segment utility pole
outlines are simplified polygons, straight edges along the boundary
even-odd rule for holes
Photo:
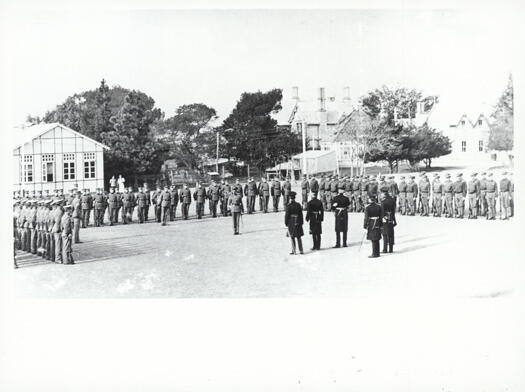
[[[219,131],[217,130],[216,147],[216,172],[219,173],[219,168],[218,164],[219,160]]]
[[[308,173],[307,172],[306,155],[306,134],[305,136],[306,131],[305,130],[306,126],[306,122],[303,121],[301,124],[302,136],[302,146],[303,152],[302,156],[303,170],[303,175]]]

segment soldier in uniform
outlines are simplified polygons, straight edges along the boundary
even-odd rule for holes
[[[221,210],[224,217],[228,216],[229,206],[228,207],[229,199],[232,193],[232,189],[228,182],[223,180],[223,185],[221,188]]]
[[[396,205],[396,210],[397,208],[398,198],[399,192],[399,188],[397,184],[393,175],[392,174],[389,178],[388,184],[389,186],[389,193],[394,200],[394,201]]]
[[[62,262],[67,265],[75,264],[72,255],[72,238],[73,226],[71,210],[72,210],[72,205],[68,203],[65,207],[65,210],[61,219],[61,223],[62,235],[61,239],[62,245],[61,251],[62,255]],[[59,250],[56,251],[59,252]]]
[[[444,200],[444,212],[446,217],[451,218],[454,216],[454,208],[453,203],[454,191],[454,187],[452,181],[450,180],[451,176],[448,172],[445,176],[445,180],[442,188]]]
[[[97,192],[93,199],[94,209],[94,215],[95,227],[97,227],[101,226],[102,222],[102,216],[104,212],[105,204],[105,200],[101,188],[97,188]]]
[[[122,214],[122,220],[124,224],[127,224],[132,222],[132,218],[134,206],[135,202],[133,193],[132,192],[132,188],[125,188],[125,193],[123,194],[122,201],[123,205]]]
[[[481,216],[489,217],[487,215],[487,213],[488,207],[486,193],[487,195],[487,187],[486,185],[487,181],[486,176],[486,172],[482,172],[481,174],[481,178],[479,182],[479,200],[480,210],[479,212]]]
[[[212,181],[212,184],[208,190],[208,195],[210,212],[212,216],[212,217],[216,218],[217,216],[217,206],[220,200],[220,190],[219,186],[214,182],[216,181]]]
[[[385,177],[384,175],[380,175],[378,185],[379,198],[379,202],[381,203],[386,191],[387,194],[388,192],[389,186],[385,179]]]
[[[468,219],[477,219],[478,215],[478,207],[480,192],[480,183],[476,177],[478,173],[471,173],[471,179],[467,185],[467,189],[469,205],[469,212]]]
[[[244,194],[246,197],[248,214],[252,214],[255,210],[255,201],[257,194],[257,185],[252,176],[244,188]]]
[[[429,216],[429,208],[430,190],[431,186],[426,174],[423,174],[423,176],[420,182],[419,187],[421,206],[421,210],[420,215],[423,216]]]
[[[244,194],[243,193],[243,189],[242,184],[241,185],[239,179],[236,179],[235,183],[233,187],[233,188],[237,189],[240,195]]]
[[[170,190],[170,198],[171,202],[170,211],[170,221],[174,221],[176,218],[176,211],[179,199],[178,191],[177,190],[175,186],[176,185],[171,185]]]
[[[457,174],[457,180],[453,184],[454,201],[455,207],[457,211],[456,217],[462,219],[464,218],[464,211],[465,197],[467,193],[467,187],[465,182],[462,178],[462,173]]]
[[[369,258],[376,258],[380,256],[379,251],[379,242],[381,238],[381,232],[383,216],[382,215],[382,208],[376,202],[376,198],[373,194],[369,199],[370,204],[366,206],[364,216],[364,223],[363,227],[367,232],[367,239],[371,241],[372,245],[372,255],[369,256]]]
[[[440,176],[436,174],[435,178],[432,184],[432,195],[433,217],[441,217],[442,211],[443,189],[443,185],[440,181]]]
[[[223,178],[219,186],[219,195],[220,201],[219,199],[220,214],[224,216],[224,201],[223,190],[225,186],[225,181]]]
[[[500,214],[500,219],[507,220],[509,216],[510,201],[511,195],[511,183],[507,177],[507,172],[504,172],[500,181],[499,187],[500,203],[500,212],[503,212],[504,217],[502,219]]]
[[[407,211],[407,184],[405,180],[405,176],[400,176],[400,181],[398,185],[398,198],[399,196],[398,210],[402,215],[406,215]]]
[[[201,219],[204,213],[204,209],[206,197],[206,189],[201,185],[203,184],[199,184],[193,195],[194,199],[196,202],[196,209],[197,219]]]
[[[341,232],[343,237],[343,247],[347,247],[348,216],[348,209],[350,205],[350,201],[344,194],[344,189],[342,186],[339,190],[339,194],[332,199],[331,211],[334,211],[335,224],[336,240],[336,244],[333,248],[341,248]]]
[[[291,255],[296,255],[296,239],[299,250],[300,254],[303,254],[302,240],[301,238],[304,234],[302,224],[303,226],[303,219],[302,208],[300,204],[295,201],[296,192],[290,191],[288,195],[289,199],[289,202],[286,207],[285,212],[285,222],[284,222],[287,227],[287,236],[289,236],[291,240],[292,248]]]
[[[410,176],[409,182],[407,183],[406,192],[406,200],[408,208],[408,214],[412,216],[414,216],[416,211],[416,202],[418,194],[418,189],[417,185],[414,180],[416,176]]]
[[[337,175],[334,175],[334,176],[330,182],[330,205],[331,207],[333,203],[333,199],[338,195],[338,192],[339,180]]]
[[[119,196],[115,191],[115,187],[111,187],[110,192],[108,196],[108,209],[110,225],[111,226],[116,223],[117,219],[116,219],[119,203],[120,205],[120,200]],[[73,214],[73,218],[75,216],[74,212]]]
[[[317,192],[312,192],[312,198],[307,204],[306,222],[309,222],[310,232],[312,236],[313,244],[312,250],[320,250],[321,245],[322,223],[324,219],[324,210],[322,202],[317,198]]]
[[[260,183],[259,190],[259,194],[260,198],[262,201],[262,205],[264,213],[268,213],[268,206],[270,195],[270,186],[264,177],[263,179],[262,177],[262,182]]]
[[[75,244],[80,243],[79,233],[81,224],[82,216],[82,210],[80,196],[81,198],[81,192],[77,190],[75,197],[72,202],[72,206],[73,212],[72,210],[73,228],[73,240]],[[112,192],[115,192],[114,188]],[[111,215],[110,218],[111,221]]]
[[[284,208],[285,210],[287,205],[288,205],[290,197],[291,187],[290,177],[287,177],[285,182],[284,182],[282,187],[283,201]]]
[[[137,208],[137,216],[138,214],[139,223],[144,223],[145,219],[145,210],[147,203],[147,197],[145,193],[144,194],[144,189],[143,187],[139,187],[138,192],[136,196]]]
[[[383,191],[383,199],[381,203],[382,214],[383,216],[382,224],[383,246],[382,253],[393,253],[394,237],[394,228],[397,224],[395,216],[396,207],[395,200],[390,196],[388,191]]]
[[[184,220],[188,220],[189,213],[189,209],[192,201],[192,197],[190,189],[189,189],[187,184],[183,184],[183,189],[181,190],[180,197],[182,211],[182,215]]]
[[[315,176],[311,176],[310,183],[310,192],[315,193],[319,193],[319,183],[316,177]]]
[[[354,203],[352,203],[353,195],[353,184],[352,180],[348,177],[345,177],[345,181],[344,185],[345,191],[345,196],[347,196],[350,202],[349,211],[352,212],[354,211]]]
[[[52,228],[53,242],[53,250],[54,250],[53,254],[54,258],[51,260],[57,263],[62,263],[62,234],[61,236],[62,231],[61,222],[63,214],[63,210],[61,204],[63,203],[59,200],[55,200],[55,209],[53,212],[53,224]]]
[[[161,210],[162,222],[162,226],[166,226],[169,219],[169,218],[171,207],[171,194],[169,190],[167,185],[166,184],[163,191],[158,198],[157,201],[160,206]]]
[[[82,218],[82,228],[86,228],[89,224],[89,220],[90,210],[92,207],[92,197],[90,193],[89,194],[89,189],[84,189],[84,193],[81,198]]]
[[[271,193],[273,200],[273,204],[274,212],[278,212],[279,206],[279,201],[281,194],[281,186],[279,181],[276,176],[272,182]]]
[[[353,207],[353,211],[357,212],[361,212],[363,207],[362,205],[361,194],[361,183],[360,176],[356,175],[353,179],[352,183],[353,195],[352,199]]]
[[[145,221],[148,221],[149,217],[149,208],[151,204],[151,192],[150,190],[147,182],[144,182],[144,192],[146,195],[146,204],[144,213],[145,219]]]
[[[486,186],[487,194],[486,192],[488,210],[487,213],[487,219],[491,220],[495,220],[496,214],[496,199],[498,196],[498,187],[496,182],[493,178],[493,172],[488,173],[488,178],[486,182]]]
[[[153,192],[152,197],[152,203],[154,207],[155,217],[157,223],[161,223],[161,212],[160,197],[162,193],[160,186],[157,186],[155,191]]]
[[[319,183],[319,199],[322,203],[323,205],[323,209],[325,210],[329,209],[327,208],[326,199],[326,185],[327,183],[325,174],[324,176],[323,174]]]
[[[509,177],[510,187],[509,194],[510,196],[509,201],[510,213],[510,217],[513,217],[514,215],[514,186],[513,173],[511,172],[508,173]]]
[[[306,210],[306,205],[308,202],[308,197],[310,190],[310,184],[309,182],[306,174],[303,174],[303,179],[301,183],[302,200],[302,204],[303,210]]]
[[[31,252],[32,254],[36,254],[37,244],[37,203],[36,199],[33,199],[31,206],[28,213],[29,231],[30,233],[29,237],[29,241],[28,252]]]
[[[228,204],[232,213],[233,223],[234,235],[239,235],[239,229],[240,217],[244,210],[241,193],[238,188],[233,188],[233,192],[229,199]]]

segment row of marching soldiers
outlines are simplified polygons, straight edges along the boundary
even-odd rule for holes
[[[479,177],[477,173],[471,173],[469,181],[464,180],[462,173],[457,173],[454,182],[450,173],[444,174],[443,182],[439,173],[433,173],[431,182],[427,173],[420,173],[420,180],[416,183],[416,176],[401,176],[397,183],[394,176],[356,176],[350,177],[322,176],[319,182],[314,178],[309,181],[304,177],[301,187],[303,194],[303,205],[309,191],[317,191],[325,209],[330,205],[339,188],[343,188],[350,201],[349,211],[356,212],[364,212],[365,202],[371,194],[380,197],[386,191],[390,193],[396,202],[398,211],[403,215],[413,215],[417,213],[423,216],[446,217],[463,219],[466,215],[470,219],[476,219],[481,216],[489,220],[496,220],[496,212],[499,211],[500,219],[505,220],[514,215],[514,183],[511,172],[502,172],[497,183],[492,172],[483,172]],[[499,200],[499,209],[497,205]]]

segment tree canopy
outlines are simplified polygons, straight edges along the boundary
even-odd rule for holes
[[[509,75],[507,85],[496,105],[492,114],[492,119],[489,136],[489,149],[504,151],[512,150],[514,145],[514,130],[513,107],[513,84],[512,75]]]

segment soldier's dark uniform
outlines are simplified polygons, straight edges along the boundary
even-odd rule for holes
[[[67,205],[66,210],[63,215],[61,219],[62,236],[61,240],[62,244],[62,248],[60,251],[62,255],[62,262],[67,265],[74,264],[74,261],[72,255],[72,247],[73,227],[73,223],[71,213],[72,205]]]
[[[465,203],[464,200],[467,193],[467,187],[466,183],[462,179],[462,175],[458,173],[457,179],[453,184],[454,202],[457,213],[456,217],[463,219],[464,217],[464,207]]]
[[[361,185],[362,187],[361,181],[359,176],[355,176],[355,177],[352,182],[353,194],[353,199],[352,197],[353,206],[354,204],[353,210],[357,212],[361,212],[363,209],[363,204],[361,198]]]
[[[350,205],[350,200],[343,194],[344,188],[340,188],[340,193],[332,199],[332,203],[331,208],[334,213],[335,222],[336,242],[335,248],[339,248],[341,245],[341,232],[343,239],[343,247],[347,246],[348,217],[348,209]]]
[[[394,176],[390,176],[389,179],[388,183],[387,181],[389,188],[389,193],[394,200],[394,201],[396,205],[396,209],[397,209],[398,197],[399,193],[399,189],[397,184],[394,178]]]
[[[102,216],[104,212],[105,206],[105,199],[103,194],[102,194],[100,188],[93,198],[94,212],[95,227],[98,227],[102,225]]]
[[[174,187],[176,186],[172,186],[170,190],[170,197],[171,201],[170,210],[170,221],[174,221],[176,218],[176,213],[177,207],[179,200],[179,195],[178,190]]]
[[[169,217],[171,206],[171,195],[167,187],[165,187],[164,191],[161,193],[159,198],[158,199],[161,209],[162,222],[162,226],[168,225],[167,224],[168,219],[169,221]]]
[[[229,209],[228,205],[230,196],[231,196],[232,190],[231,186],[227,183],[223,184],[220,191],[221,193],[221,211],[223,215],[224,216],[228,216],[229,212],[228,213]]]
[[[394,238],[394,228],[397,224],[395,216],[396,205],[394,199],[390,195],[386,194],[383,199],[381,203],[382,212],[383,218],[382,226],[383,242],[383,253],[387,252],[391,253],[393,252]]]
[[[185,188],[181,191],[180,198],[182,207],[182,211],[183,219],[186,220],[188,219],[190,204],[191,206],[191,191],[187,187],[183,187]]]
[[[414,181],[414,176],[410,176],[410,180],[407,184],[406,189],[406,201],[408,208],[408,214],[414,216],[416,211],[416,202],[418,194],[418,189],[417,185]]]
[[[286,207],[285,217],[284,222],[288,229],[288,236],[290,237],[292,245],[292,249],[291,254],[296,254],[296,239],[300,254],[303,254],[302,242],[301,238],[304,234],[302,224],[303,226],[303,219],[302,208],[300,204],[295,201],[295,192],[291,191],[288,196],[290,200]]]
[[[350,202],[349,211],[352,212],[354,211],[353,194],[353,183],[350,178],[345,178],[344,186],[345,192],[345,197],[346,195]]]
[[[87,189],[85,189],[83,194],[81,198],[82,218],[83,219],[82,224],[82,228],[86,228],[89,224],[89,216],[90,210],[92,207],[92,197]]]
[[[274,212],[278,212],[279,206],[279,201],[281,194],[281,186],[279,180],[275,179],[274,179],[272,183],[271,192],[273,203]]]
[[[509,216],[510,201],[511,195],[512,185],[510,181],[507,177],[507,173],[506,172],[502,174],[502,178],[499,185],[500,205],[500,210],[503,214],[503,217],[500,219],[507,220]],[[500,216],[501,218],[501,213]]]
[[[158,223],[162,222],[161,221],[161,211],[162,209],[160,203],[160,197],[162,193],[160,187],[156,187],[158,188],[153,192],[152,196],[152,203],[154,207],[155,218]]]
[[[378,191],[379,195],[378,196],[380,202],[381,202],[384,196],[384,193],[385,189],[388,193],[389,187],[389,186],[387,182],[385,181],[385,177],[381,175],[380,180],[377,184]]]
[[[429,208],[430,188],[430,184],[426,176],[424,176],[422,180],[420,182],[419,188],[421,204],[421,210],[420,212],[421,216],[429,216]]]
[[[144,183],[144,192],[146,195],[146,204],[144,213],[145,217],[145,221],[148,221],[149,217],[149,210],[151,203],[151,192],[148,187],[147,183]]]
[[[245,197],[246,195],[248,214],[252,214],[255,210],[255,201],[257,194],[257,185],[253,179],[254,178],[250,178],[249,182],[245,185],[244,192]]]
[[[144,223],[145,219],[145,211],[147,203],[147,195],[143,192],[143,188],[139,188],[139,191],[136,196],[137,208],[137,213],[139,221],[139,223]]]
[[[108,206],[109,216],[110,226],[114,225],[117,222],[118,218],[117,219],[118,210],[120,203],[120,195],[116,193],[115,192],[115,188],[111,188],[110,194],[108,196]]]
[[[260,183],[259,190],[259,194],[263,204],[263,209],[264,213],[268,213],[268,206],[270,195],[270,185],[268,182],[264,181]]]
[[[204,209],[206,197],[206,190],[204,187],[200,186],[195,191],[193,197],[194,195],[194,199],[196,202],[196,209],[197,219],[201,219],[204,214]]]
[[[498,196],[498,187],[496,181],[492,177],[492,173],[488,173],[488,178],[486,183],[487,193],[486,195],[487,199],[487,207],[488,205],[487,218],[490,220],[494,220],[496,215],[496,200]]]
[[[232,214],[234,234],[235,235],[239,234],[239,227],[240,217],[244,210],[242,196],[238,189],[234,189],[232,194],[230,195],[229,202],[230,209]]]
[[[134,194],[129,190],[127,190],[129,191],[123,194],[122,200],[123,204],[122,217],[124,224],[131,223],[132,221],[133,211],[136,203]]]
[[[309,222],[310,234],[312,235],[313,245],[312,250],[320,250],[321,245],[322,223],[324,219],[324,210],[322,202],[317,198],[317,192],[312,192],[313,197],[307,204],[306,222]]]
[[[292,193],[291,184],[289,178],[287,178],[285,182],[283,184],[282,189],[283,201],[283,205],[285,209],[289,202],[290,196],[291,191]]]
[[[310,181],[310,192],[314,193],[319,194],[319,183],[316,177],[312,177]]]
[[[467,192],[469,204],[469,212],[468,219],[477,219],[478,215],[478,202],[480,194],[480,186],[479,182],[476,177],[477,173],[473,173],[470,180],[467,185]]]
[[[367,230],[367,239],[371,241],[372,245],[372,255],[368,257],[376,258],[380,256],[379,251],[379,242],[381,238],[382,218],[383,220],[382,212],[382,208],[375,201],[375,196],[372,196],[370,204],[366,206],[364,216],[364,223],[363,227]]]
[[[219,203],[220,199],[220,189],[216,184],[212,184],[208,190],[208,195],[210,211],[210,212],[213,218],[217,217],[217,204]]]
[[[322,202],[324,210],[327,210],[326,197],[326,189],[327,181],[325,176],[323,175],[319,183],[319,200]]]
[[[443,186],[444,185],[440,182],[440,178],[438,174],[432,184],[432,197],[433,215],[436,217],[441,217],[442,211]]]
[[[306,211],[306,205],[308,201],[308,197],[310,190],[310,184],[305,174],[301,183],[302,204],[302,208]]]

